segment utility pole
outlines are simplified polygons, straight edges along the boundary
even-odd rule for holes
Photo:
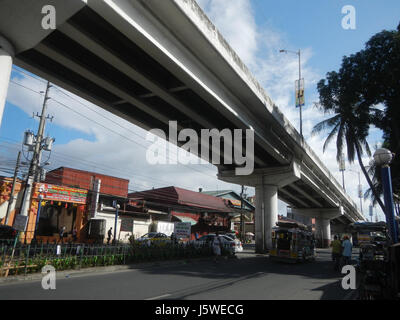
[[[14,201],[14,195],[17,178],[20,164],[21,151],[18,152],[16,167],[15,168],[15,169],[12,188],[9,201],[8,204],[5,221],[5,225],[8,225],[9,219],[9,213],[10,215],[12,205]]]
[[[42,110],[41,116],[37,115],[40,119],[40,121],[33,152],[33,156],[31,162],[25,187],[20,214],[26,216],[28,215],[28,213],[32,191],[33,184],[37,178],[40,163],[42,142],[45,128],[46,118],[45,114],[47,109],[47,102],[50,98],[48,97],[49,91],[51,87],[50,82],[47,82],[47,85]]]
[[[120,206],[115,199],[113,202],[113,206],[116,210],[115,214],[114,231],[114,235],[113,244],[116,244],[117,242],[116,238],[117,232],[118,215]]]

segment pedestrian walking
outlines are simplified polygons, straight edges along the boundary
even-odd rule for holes
[[[112,227],[108,230],[107,237],[108,235],[107,240],[107,244],[109,244],[112,236]]]
[[[348,236],[347,235],[343,238],[344,240],[342,244],[343,249],[342,253],[343,259],[343,265],[347,265],[351,263],[352,251],[352,244],[350,241]]]
[[[332,250],[332,259],[334,262],[334,269],[335,271],[339,271],[340,266],[340,262],[342,254],[342,245],[336,234],[334,237],[334,242],[333,240],[331,244]]]
[[[66,228],[64,225],[60,230],[59,235],[61,244],[62,242],[63,244],[63,239],[65,232]]]
[[[75,242],[77,241],[77,229],[78,228],[74,227],[72,233],[74,243]]]
[[[214,262],[217,262],[219,256],[221,256],[222,242],[219,236],[218,231],[215,237],[214,236],[213,245],[213,250],[215,257]]]
[[[173,245],[176,245],[177,243],[177,239],[176,235],[172,232],[170,238],[171,236],[171,241]]]

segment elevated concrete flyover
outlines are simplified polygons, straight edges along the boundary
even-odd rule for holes
[[[11,68],[13,63],[145,129],[159,128],[168,133],[170,120],[178,121],[178,129],[189,128],[198,132],[202,129],[251,129],[254,133],[254,172],[249,176],[237,176],[234,169],[238,167],[238,163],[220,166],[218,177],[222,180],[256,187],[257,208],[256,221],[257,251],[265,251],[270,244],[270,229],[277,217],[277,197],[304,213],[316,211],[322,220],[328,217],[325,213],[335,208],[344,213],[335,219],[343,224],[364,219],[354,203],[346,194],[330,173],[268,96],[243,63],[199,7],[194,0],[34,0],[3,0],[0,5],[0,109],[2,114]],[[57,13],[57,29],[43,30],[41,23],[43,18],[42,9],[44,5],[53,5]],[[218,151],[210,148],[209,153]]]

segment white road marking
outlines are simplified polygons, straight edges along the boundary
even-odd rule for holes
[[[155,300],[163,298],[170,296],[172,295],[170,294],[165,294],[160,296],[144,299],[147,300]]]
[[[355,290],[350,290],[350,292],[346,294],[344,298],[342,299],[345,300],[349,300],[349,299],[351,296],[356,294]],[[353,297],[352,297],[353,299],[355,298]]]

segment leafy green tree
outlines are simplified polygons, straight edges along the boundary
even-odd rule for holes
[[[375,126],[383,131],[383,147],[389,149],[397,155],[394,159],[391,165],[393,190],[396,194],[400,192],[400,92],[400,23],[396,30],[388,31],[383,31],[375,35],[367,42],[365,50],[366,54],[366,63],[369,67],[365,74],[365,79],[363,86],[367,96],[371,104],[381,104],[383,107],[383,116],[375,118],[372,122]],[[374,179],[374,183],[380,192],[382,192],[382,187],[380,183],[380,170],[375,170]],[[372,193],[368,189],[370,196]]]

